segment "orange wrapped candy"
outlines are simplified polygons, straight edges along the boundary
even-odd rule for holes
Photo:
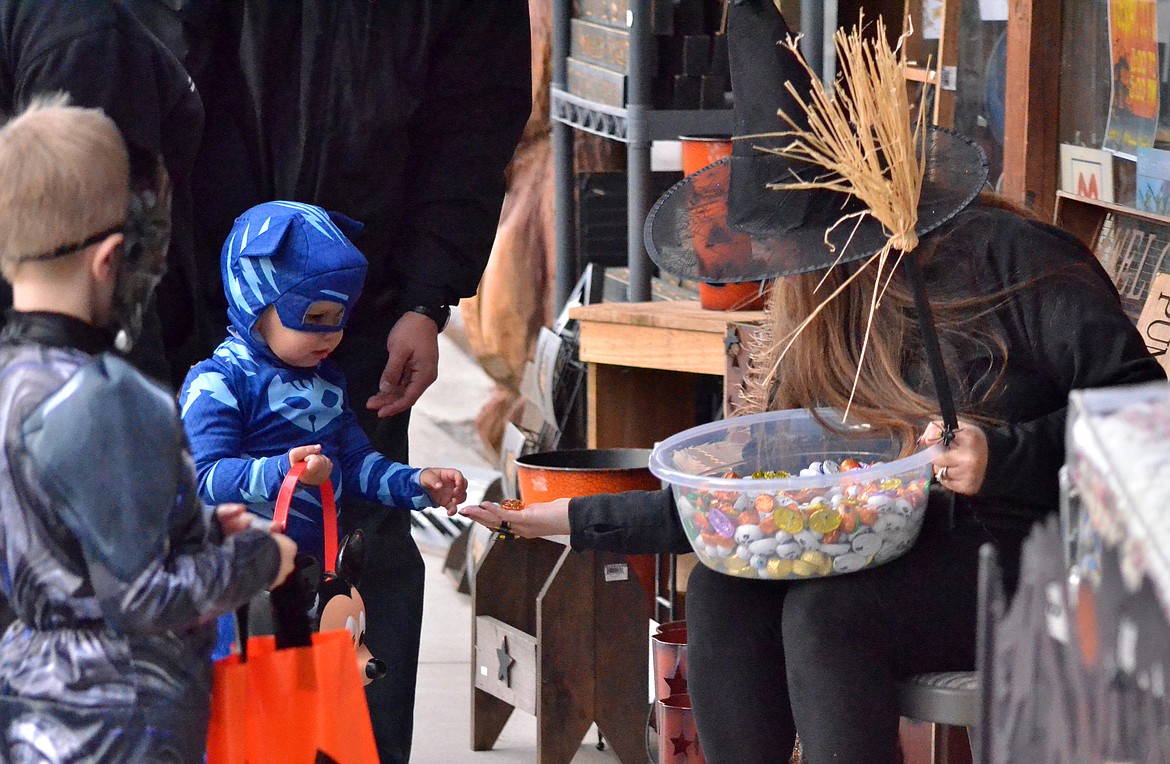
[[[517,511],[522,509],[526,506],[523,501],[516,499],[505,499],[499,503],[500,508],[510,511]],[[496,538],[503,540],[512,539],[516,538],[515,534],[511,533],[505,521],[496,534]]]

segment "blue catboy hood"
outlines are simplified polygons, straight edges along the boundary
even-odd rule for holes
[[[363,225],[336,212],[328,212],[316,206],[288,201],[273,201],[253,207],[238,217],[224,245],[221,256],[221,270],[231,324],[243,339],[251,339],[254,325],[267,306],[274,305],[282,323],[286,328],[309,332],[334,331],[343,328],[361,291],[367,268],[366,259],[347,237],[361,231]],[[345,310],[339,327],[326,327],[304,324],[304,317],[309,306],[318,301],[330,301],[344,304]]]

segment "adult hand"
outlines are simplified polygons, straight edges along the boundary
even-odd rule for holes
[[[458,505],[467,500],[467,480],[459,470],[451,468],[426,468],[420,474],[419,479],[422,486],[428,493],[434,505],[446,509],[448,516],[454,516],[458,510]]]
[[[245,505],[234,503],[232,504],[223,504],[216,507],[215,516],[223,533],[224,538],[230,538],[252,527],[252,516],[248,514]]]
[[[379,418],[394,416],[410,408],[437,377],[438,363],[438,327],[432,319],[410,310],[400,318],[391,330],[386,341],[388,360],[381,377],[378,393],[368,399],[366,405],[368,409],[376,411]]]
[[[941,485],[957,494],[974,495],[978,493],[985,479],[988,461],[988,447],[986,435],[980,427],[968,421],[959,420],[959,426],[946,450],[934,460],[935,477]],[[942,425],[936,422],[930,422],[920,439],[921,443],[928,446],[941,441]]]
[[[273,530],[272,537],[277,544],[280,557],[280,561],[277,573],[269,588],[275,588],[281,585],[295,568],[295,557],[297,549],[296,543],[286,535]]]
[[[518,536],[526,538],[533,538],[558,535],[569,535],[571,531],[568,514],[570,498],[562,498],[545,503],[531,504],[519,510],[507,510],[495,503],[486,501],[477,506],[469,506],[461,509],[459,513],[494,531],[500,530],[502,523],[507,522],[509,531]]]
[[[332,464],[330,459],[321,453],[322,447],[318,444],[290,448],[289,455],[290,464],[295,464],[301,461],[306,461],[306,468],[297,481],[305,486],[318,486],[331,476]]]

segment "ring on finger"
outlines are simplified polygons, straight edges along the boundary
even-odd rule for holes
[[[936,474],[936,478],[940,483],[946,480],[949,466],[944,466],[938,470]]]

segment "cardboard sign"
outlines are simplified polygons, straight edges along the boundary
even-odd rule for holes
[[[1157,276],[1153,281],[1137,325],[1149,351],[1170,375],[1170,320],[1170,274],[1163,273]]]

